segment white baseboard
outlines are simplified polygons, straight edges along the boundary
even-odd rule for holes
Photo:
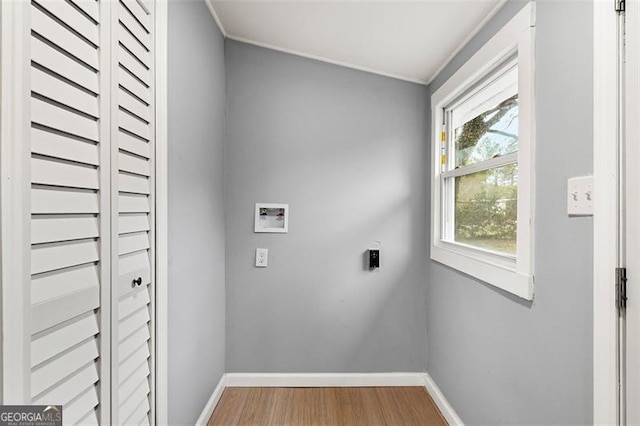
[[[204,408],[201,414],[196,422],[196,426],[206,426],[218,403],[226,386],[226,374],[223,374],[218,384],[214,390],[213,393]]]
[[[226,373],[226,387],[360,387],[383,386],[425,386],[424,373],[299,373]]]
[[[428,373],[425,373],[425,387],[449,425],[455,425],[464,426],[464,424],[453,408],[447,400],[441,391]]]

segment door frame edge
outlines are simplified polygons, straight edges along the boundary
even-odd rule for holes
[[[30,336],[27,332],[30,328],[31,310],[29,286],[31,264],[27,245],[30,241],[30,182],[26,185],[24,177],[30,175],[30,124],[24,118],[29,117],[30,81],[25,69],[29,69],[30,37],[29,2],[2,2],[0,17],[0,77],[0,91],[1,95],[0,119],[0,277],[2,340],[1,349],[2,404],[27,404],[31,402],[30,387]]]
[[[156,133],[155,153],[156,157],[156,265],[156,395],[156,424],[168,424],[168,271],[168,140],[167,70],[168,24],[168,0],[159,0],[156,4],[156,54],[155,58],[156,74],[156,109],[155,113]]]
[[[616,62],[616,27],[617,15],[611,2],[593,1],[594,22],[593,106],[594,191],[598,199],[594,206],[593,239],[593,424],[618,424],[617,401],[617,312],[615,302],[615,284],[616,252],[618,241],[616,229],[617,202],[616,197],[617,165],[615,145],[617,120],[616,107],[617,103],[616,92],[617,71]]]

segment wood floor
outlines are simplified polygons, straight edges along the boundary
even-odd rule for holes
[[[423,387],[365,387],[343,388],[226,388],[207,426],[222,425],[346,425],[352,426],[363,425],[448,425]]]

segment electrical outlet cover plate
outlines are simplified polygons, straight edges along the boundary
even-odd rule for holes
[[[268,249],[266,248],[257,248],[256,251],[256,257],[255,266],[258,267],[262,267],[266,268],[268,265]]]

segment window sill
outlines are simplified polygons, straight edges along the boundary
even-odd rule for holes
[[[534,290],[534,280],[532,275],[518,272],[515,259],[504,256],[496,255],[479,250],[468,248],[445,242],[440,242],[431,245],[431,259],[513,294],[527,300],[533,300]]]

